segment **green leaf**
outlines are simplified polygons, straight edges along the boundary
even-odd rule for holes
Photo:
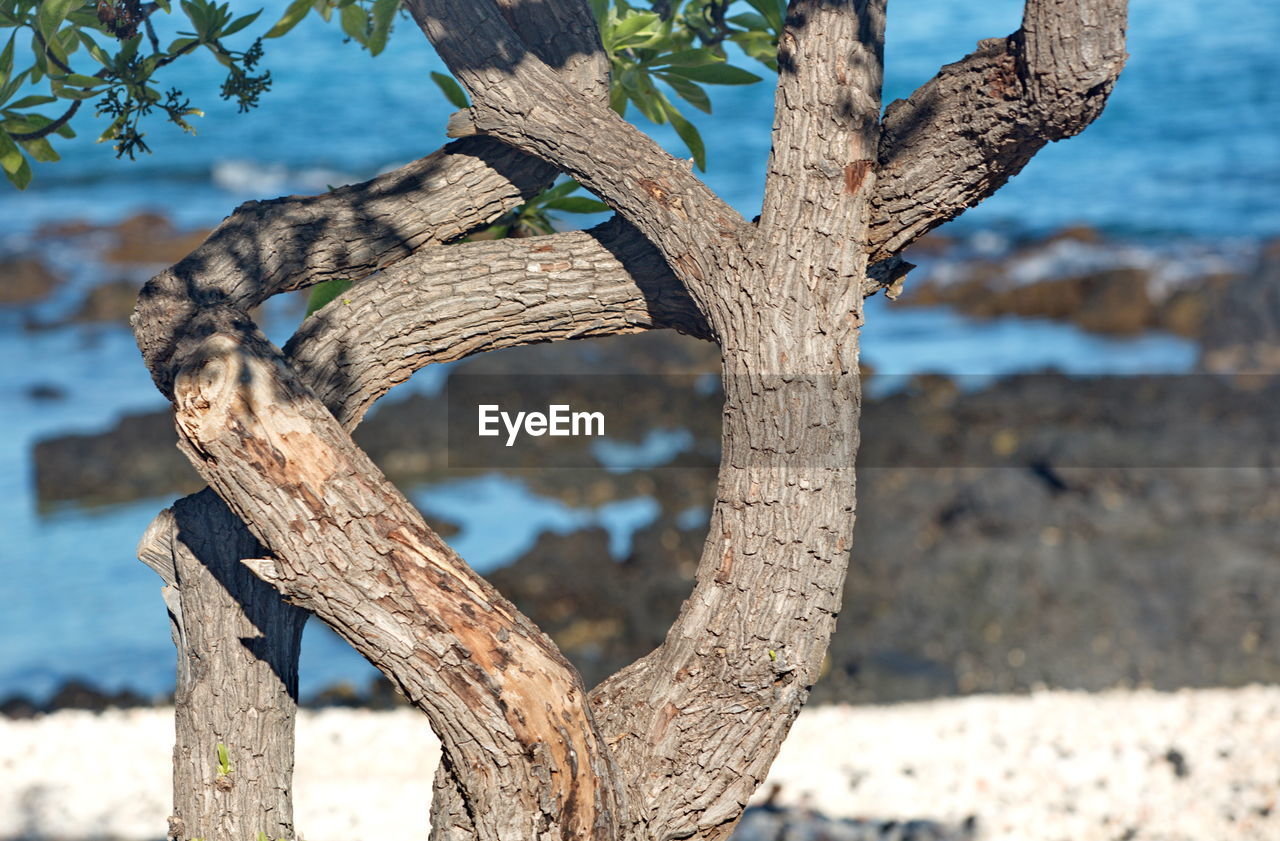
[[[11,179],[20,169],[25,164],[25,160],[20,149],[6,131],[0,130],[0,167]]]
[[[785,0],[747,0],[748,4],[754,8],[765,18],[775,34],[781,33],[786,3]]]
[[[434,71],[429,75],[441,90],[449,102],[458,108],[466,108],[470,106],[466,93],[458,83],[450,76]]]
[[[631,100],[645,117],[656,124],[665,124],[665,114],[658,101],[662,96],[653,85],[644,72],[636,68],[629,68],[620,76],[619,83]]]
[[[312,288],[308,300],[306,315],[309,316],[337,298],[351,287],[352,281],[344,279],[336,279],[321,283]]]
[[[377,56],[385,47],[401,0],[375,0],[371,11],[372,23],[368,46],[371,54]]]
[[[56,41],[60,50],[66,55],[71,55],[78,49],[79,45],[78,31],[73,23],[57,33],[54,40]]]
[[[181,0],[181,7],[189,18],[196,34],[202,42],[206,40],[209,33],[209,19],[203,4],[189,0]]]
[[[566,196],[570,194],[581,186],[576,180],[570,179],[566,180],[549,188],[541,193],[536,199],[544,202]]]
[[[20,109],[34,107],[51,103],[57,101],[54,97],[39,95],[31,95],[6,105],[6,109]]]
[[[19,167],[16,171],[11,173],[6,170],[6,174],[10,181],[20,190],[25,190],[32,180],[33,173],[29,165],[24,159]]]
[[[737,85],[753,84],[762,78],[740,68],[725,64],[708,65],[684,67],[668,67],[669,72],[700,82],[708,84]]]
[[[677,95],[698,109],[709,114],[712,110],[710,99],[706,92],[697,84],[687,79],[669,73],[658,73],[657,75],[673,89]]]
[[[686,66],[695,66],[724,63],[725,59],[708,48],[698,48],[678,51],[661,56],[653,63],[653,67]]]
[[[777,43],[773,36],[760,32],[739,32],[730,36],[730,40],[737,44],[748,56],[763,63],[776,73]]]
[[[609,104],[611,109],[621,116],[625,116],[628,99],[627,91],[620,85],[613,85],[610,94],[610,100]]]
[[[767,35],[771,35],[771,27],[769,23],[763,16],[753,13],[743,13],[727,18],[727,22],[738,26],[747,31]]]
[[[85,90],[73,86],[69,86],[61,80],[53,79],[50,84],[50,91],[61,99],[82,100],[93,98],[99,95],[102,91]]]
[[[223,37],[232,35],[242,30],[253,23],[262,13],[262,8],[251,14],[240,17],[228,25],[222,32]]]
[[[340,22],[342,30],[353,39],[362,45],[367,45],[368,38],[369,18],[368,13],[363,7],[353,4],[342,8],[340,16]]]
[[[567,212],[585,214],[606,212],[610,209],[608,205],[598,200],[589,198],[585,196],[569,196],[552,200],[544,203],[545,208]]]
[[[90,76],[79,74],[69,74],[59,78],[62,83],[89,88],[95,87],[107,84],[106,80],[94,76]]]
[[[91,56],[103,66],[108,68],[112,66],[110,58],[106,52],[86,33],[82,31],[79,35],[82,42]],[[173,49],[171,45],[170,50]]]
[[[42,35],[49,41],[53,39],[62,23],[71,10],[81,5],[81,0],[43,0],[38,4],[37,15],[37,24]]]
[[[637,40],[636,36],[656,28],[661,23],[661,19],[657,14],[640,12],[626,17],[610,30],[606,36],[609,46],[614,49],[627,45],[629,41]],[[648,36],[637,39],[641,42],[648,40]]]
[[[6,46],[3,51],[0,51],[0,87],[4,87],[8,82],[13,70],[14,46],[17,32],[15,31],[10,37]]]
[[[20,145],[37,161],[44,162],[55,162],[60,160],[60,157],[50,144],[47,138],[38,138],[33,140],[19,141]]]
[[[704,144],[697,129],[682,116],[674,106],[664,100],[664,108],[672,126],[691,152],[695,164],[700,171],[706,171],[706,153]]]
[[[27,71],[19,74],[5,85],[0,85],[0,103],[6,102],[20,90],[23,86],[23,78]]]
[[[218,766],[219,773],[224,776],[229,775],[234,770],[229,760],[228,750],[224,744],[219,742],[216,747],[216,751],[219,765]]]
[[[287,33],[303,19],[313,7],[314,0],[294,0],[288,6],[279,21],[269,30],[265,33],[264,38],[277,38]]]

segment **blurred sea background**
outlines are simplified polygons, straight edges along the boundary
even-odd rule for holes
[[[241,202],[364,180],[437,149],[451,108],[427,76],[441,64],[419,32],[402,20],[385,53],[372,59],[332,26],[311,18],[265,53],[275,83],[257,110],[243,115],[215,96],[222,69],[211,59],[178,62],[168,79],[206,111],[193,138],[154,120],[147,138],[155,152],[130,163],[93,140],[104,124],[86,115],[74,123],[81,137],[61,143],[62,163],[39,165],[29,190],[0,189],[0,257],[36,257],[61,280],[47,297],[0,308],[0,688],[0,698],[21,694],[41,704],[72,678],[110,692],[128,689],[150,698],[172,691],[174,654],[156,577],[135,559],[134,547],[149,522],[175,493],[112,501],[41,498],[37,492],[35,446],[60,436],[105,434],[126,415],[164,409],[121,319],[75,319],[95,291],[122,280],[135,286],[162,266],[110,251],[128,238],[125,221],[173,239],[214,225]],[[1189,0],[1132,0],[1128,62],[1104,114],[1080,136],[1046,148],[997,195],[942,229],[933,246],[910,258],[920,264],[907,286],[973,276],[973,266],[997,266],[1002,283],[1024,284],[1124,270],[1165,293],[1206,280],[1250,275],[1280,225],[1280,6],[1270,0],[1224,0],[1211,6]],[[975,313],[939,294],[934,306],[900,306],[869,300],[862,355],[889,384],[926,372],[989,378],[1052,369],[1071,375],[1192,373],[1203,353],[1195,331],[1171,316],[1111,330],[1028,313]],[[425,512],[455,525],[457,549],[484,573],[511,563],[545,538],[598,528],[615,559],[637,552],[636,536],[666,516],[650,491],[572,499],[540,492],[536,481],[496,473],[405,488]],[[1016,31],[1022,7],[1018,0],[918,0],[889,5],[885,102],[904,96],[983,39]],[[747,217],[758,213],[771,124],[772,78],[754,86],[712,89],[715,113],[698,121],[709,150],[708,183]],[[373,671],[339,639],[312,625],[305,636],[301,692],[305,698],[341,681],[363,686]],[[951,669],[942,643],[929,654],[886,654],[884,669]],[[301,316],[299,306],[282,303],[266,312],[268,332],[281,343]],[[1244,655],[1258,651],[1270,630],[1255,619],[1277,611],[1264,605],[1242,622]],[[437,394],[443,374],[429,369],[387,399]],[[672,152],[684,151],[667,127],[650,125],[629,114]],[[1002,661],[1015,670],[1028,659],[1029,643],[1001,648]],[[973,620],[988,644],[1001,644],[1000,623],[988,617]],[[706,509],[684,505],[678,528],[695,532]],[[1161,628],[1179,618],[1161,614],[1135,620]],[[1040,549],[1063,546],[1037,524]],[[655,443],[657,463],[681,446]],[[956,679],[959,692],[991,682]],[[232,0],[233,9],[249,12],[263,4]],[[267,4],[270,19],[284,4]]]

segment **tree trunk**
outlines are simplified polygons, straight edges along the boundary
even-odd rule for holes
[[[256,839],[261,831],[271,839],[295,837],[292,809],[292,785],[299,643],[307,613],[284,602],[276,590],[255,577],[240,561],[263,553],[238,520],[208,489],[160,514],[139,546],[139,555],[166,579],[165,597],[178,650],[178,673],[175,697],[174,806],[167,833],[170,839]]]
[[[994,191],[1046,141],[1075,133],[1097,115],[1123,60],[1124,0],[1028,0],[1023,29],[948,68],[879,121],[884,0],[792,0],[779,46],[780,81],[764,206],[758,224],[747,223],[674,159],[606,108],[598,95],[603,56],[580,0],[408,0],[406,5],[474,99],[455,122],[569,173],[602,197],[630,224],[607,233],[459,249],[452,255],[407,254],[465,223],[401,224],[393,215],[415,188],[397,175],[393,190],[351,188],[334,224],[308,199],[243,208],[195,255],[149,283],[134,319],[140,346],[160,389],[175,400],[182,447],[235,515],[197,498],[156,523],[147,556],[189,552],[205,561],[158,562],[181,645],[196,656],[245,631],[232,606],[183,591],[233,579],[209,543],[221,539],[229,567],[251,569],[293,602],[312,609],[389,675],[426,714],[445,745],[432,811],[435,839],[725,839],[766,772],[818,674],[839,605],[851,539],[859,400],[857,335],[865,293],[902,276],[896,253],[914,238]],[[721,343],[726,397],[720,482],[695,588],[662,647],[587,694],[554,645],[449,550],[352,442],[347,432],[377,396],[421,364],[501,345],[672,326]],[[337,275],[363,276],[395,259],[401,264],[356,285],[350,310],[318,314],[283,355],[268,344],[244,313],[271,295]],[[434,181],[445,196],[430,211],[456,201],[462,220],[478,219],[526,190],[500,166],[475,166],[444,154],[423,175],[446,169],[470,175]],[[179,770],[199,787],[209,779],[199,759],[262,704],[272,704],[271,676],[229,663],[265,686],[234,690],[241,713],[193,724],[177,755]],[[227,691],[184,675],[179,697],[191,707],[225,705]],[[250,601],[246,621],[289,639],[289,617]],[[243,834],[244,826],[217,824],[216,799],[200,788],[189,810],[209,815],[211,836]],[[191,615],[216,612],[225,633],[192,641]],[[214,792],[240,784],[237,745]],[[487,155],[527,161],[487,139],[472,138]],[[281,641],[276,666],[288,688],[291,656]],[[420,270],[442,277],[411,291],[404,284]],[[234,518],[239,517],[276,557],[262,555]],[[269,790],[246,813],[276,810]],[[223,592],[254,600],[252,587],[238,582]],[[270,752],[276,769],[253,778],[279,781],[280,751]],[[264,723],[270,729],[290,726],[288,709]]]

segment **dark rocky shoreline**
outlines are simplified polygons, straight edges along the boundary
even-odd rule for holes
[[[1266,374],[1074,378],[1050,373],[1009,377],[981,387],[936,376],[920,376],[892,395],[864,401],[857,528],[843,611],[815,701],[890,702],[983,692],[1024,692],[1040,686],[1097,690],[1118,686],[1199,687],[1280,681],[1280,537],[1274,527],[1280,506],[1280,379]],[[490,575],[495,584],[554,637],[591,685],[660,643],[691,584],[705,530],[704,518],[681,516],[710,508],[718,459],[720,397],[712,392],[672,384],[718,370],[715,347],[671,334],[539,346],[478,357],[456,366],[453,374],[500,375],[517,401],[535,376],[570,370],[628,376],[593,377],[594,398],[628,408],[611,421],[610,436],[634,445],[656,428],[685,430],[693,443],[660,468],[603,470],[587,446],[530,446],[498,471],[540,494],[580,508],[646,495],[660,504],[658,520],[636,532],[628,556],[614,561],[603,529],[543,535],[523,557]],[[1153,309],[1154,273],[1120,283],[1105,272],[1014,283],[1018,263],[1066,248],[1106,246],[1094,232],[1074,231],[1017,247],[999,265],[971,261],[971,282],[908,281],[907,303],[943,303],[987,315],[1012,313],[1078,320],[1089,299],[1120,321],[1089,328],[1115,332],[1165,327],[1201,342],[1205,371],[1280,371],[1280,244],[1263,248],[1253,269],[1234,279],[1217,273],[1166,291]],[[202,484],[175,448],[167,411],[123,418],[107,433],[50,438],[34,447],[35,478],[41,507],[105,505],[191,492]],[[400,487],[417,487],[492,471],[450,469],[445,398],[414,395],[378,407],[355,438]],[[133,694],[104,695],[72,681],[48,706],[10,698],[0,709],[10,715],[147,703]],[[386,686],[334,687],[314,699],[319,704],[378,706],[396,703]],[[152,226],[175,242],[185,236],[145,218],[133,227]],[[957,247],[937,240],[922,247],[944,257]],[[120,231],[114,247],[142,235]]]
[[[1280,681],[1280,650],[1267,642],[1280,635],[1280,464],[1280,378],[1201,375],[1083,379],[1049,374],[1010,377],[973,392],[941,377],[920,377],[899,393],[865,402],[857,526],[845,602],[824,677],[813,690],[816,702],[890,702],[980,692],[1024,692],[1040,686],[1097,690],[1118,686],[1198,687]],[[591,685],[659,644],[691,585],[706,523],[690,528],[680,512],[709,509],[714,487],[719,398],[693,393],[626,396],[636,416],[678,418],[696,441],[672,466],[618,473],[586,468],[506,472],[540,494],[582,507],[646,494],[662,505],[658,520],[635,532],[629,556],[614,562],[603,529],[543,534],[527,554],[490,575],[491,580],[555,638]],[[36,454],[42,487],[75,487],[74,477],[50,466],[64,463],[84,478],[116,476],[118,490],[143,496],[195,487],[163,483],[187,469],[176,452],[155,442],[168,425],[162,415],[127,422],[103,436],[40,444]],[[450,478],[437,398],[417,396],[384,407],[357,435],[392,478],[406,487]],[[591,352],[586,345],[539,347],[532,356]],[[641,336],[634,350],[645,356],[673,337]],[[639,423],[616,431],[626,441],[643,434]],[[357,691],[328,700],[364,704]],[[151,430],[145,440],[131,442],[129,429]],[[53,462],[49,454],[62,446],[71,453]]]

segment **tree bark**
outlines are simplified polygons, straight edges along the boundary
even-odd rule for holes
[[[169,839],[216,838],[254,839],[263,831],[270,839],[295,838],[291,792],[297,688],[297,659],[306,612],[283,603],[276,591],[253,576],[240,560],[263,552],[237,519],[210,490],[180,501],[157,518],[139,546],[139,555],[166,579],[165,596],[179,654],[175,700],[174,805],[168,828]],[[225,753],[231,770],[221,767],[219,746]]]
[[[1047,140],[1077,132],[1098,114],[1123,60],[1123,0],[1029,0],[1020,32],[950,67],[879,121],[884,0],[793,0],[781,40],[774,143],[760,224],[743,221],[681,164],[610,112],[582,80],[601,77],[601,53],[584,4],[573,0],[410,0],[408,7],[475,100],[466,115],[473,142],[544,174],[519,153],[538,157],[591,187],[628,221],[605,231],[419,253],[419,247],[492,212],[491,197],[522,193],[514,176],[442,157],[429,170],[449,169],[438,185],[463,222],[396,226],[397,197],[352,190],[333,225],[299,199],[263,212],[260,232],[244,227],[256,207],[244,208],[197,253],[147,286],[135,318],[141,347],[159,387],[177,403],[180,438],[193,463],[275,557],[242,562],[292,600],[314,610],[391,677],[430,718],[446,747],[433,802],[433,838],[726,838],[764,775],[815,680],[839,607],[852,530],[858,413],[857,344],[864,294],[905,270],[893,258],[911,239],[994,191]],[[494,347],[669,326],[718,340],[723,350],[726,403],[720,484],[695,588],[662,647],[587,694],[554,645],[450,551],[352,443],[346,432],[381,393],[422,364]],[[334,276],[369,276],[346,301],[319,312],[287,348],[296,374],[242,314],[267,296]],[[574,44],[528,31],[538,20],[565,28]],[[295,212],[287,240],[276,244],[272,227]]]
[[[174,774],[175,805],[169,828],[170,838],[253,839],[260,830],[272,838],[294,838],[291,791],[299,641],[306,613],[285,603],[274,588],[248,573],[240,559],[261,552],[252,536],[210,491],[187,498],[156,520],[139,555],[162,575],[178,656]],[[170,360],[182,347],[183,323],[212,301],[229,302],[247,309],[274,294],[331,279],[365,276],[428,245],[442,243],[489,222],[546,186],[556,174],[554,168],[489,139],[476,137],[454,142],[435,154],[372,181],[313,198],[289,198],[240,206],[196,252],[148,283],[132,320],[140,348],[161,391],[170,395],[175,369]],[[514,0],[501,0],[501,6],[534,52],[556,66],[560,75],[586,98],[607,98],[607,68],[590,15],[574,5],[554,15],[531,15]],[[209,779],[221,744],[239,771]]]
[[[994,194],[1046,144],[1080,133],[1100,114],[1124,65],[1127,0],[1026,0],[1022,28],[1008,37],[982,41],[975,52],[942,70],[905,100],[893,101],[886,110],[879,150],[878,179],[870,237],[872,261],[897,253],[920,236]]]
[[[313,611],[380,668],[430,719],[463,792],[478,839],[616,838],[623,797],[615,786],[612,764],[586,709],[586,694],[576,673],[550,641],[435,535],[258,332],[232,311],[205,310],[201,325],[210,337],[182,357],[174,386],[180,444],[195,466],[277,558],[244,563],[298,604]]]

